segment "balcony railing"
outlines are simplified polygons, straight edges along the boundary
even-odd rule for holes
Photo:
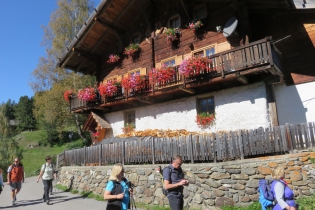
[[[270,37],[246,45],[212,55],[208,57],[209,59],[208,68],[204,69],[204,71],[200,71],[197,75],[186,77],[180,74],[178,69],[179,66],[174,67],[175,73],[172,78],[164,82],[149,81],[148,75],[145,79],[145,85],[139,88],[131,89],[127,91],[120,87],[114,95],[109,97],[103,97],[93,102],[85,102],[80,100],[76,97],[73,97],[71,101],[71,111],[90,107],[94,105],[104,104],[121,101],[131,98],[136,98],[145,95],[149,96],[155,94],[154,92],[160,91],[164,92],[181,86],[185,88],[188,85],[198,86],[199,82],[211,82],[212,79],[216,77],[221,77],[223,78],[227,75],[236,73],[239,75],[246,70],[248,75],[254,72],[269,70],[272,74],[282,76],[281,67],[281,62],[277,53],[273,48]]]

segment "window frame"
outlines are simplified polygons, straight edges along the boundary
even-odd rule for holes
[[[174,29],[176,29],[180,28],[181,24],[181,18],[179,14],[178,14],[171,16],[168,20],[168,28],[174,28],[172,27],[171,26],[171,20],[178,18],[179,20],[179,26]]]
[[[205,3],[207,2],[200,4],[193,7],[193,15],[194,19],[199,20],[206,18],[208,15],[207,7],[207,3]],[[205,16],[200,18],[197,18],[196,15],[197,14],[196,11],[200,9],[205,9]]]
[[[128,114],[132,114],[131,113],[134,115],[134,119],[133,120],[135,121],[133,121],[135,128],[136,126],[136,114],[135,110],[128,110],[130,111],[125,111],[124,114],[124,127],[128,122],[129,124]]]
[[[215,114],[215,99],[213,95],[209,95],[211,96],[206,96],[201,98],[197,98],[196,102],[197,106],[196,104],[197,108],[196,106],[197,114],[198,114],[202,113],[201,108],[201,101],[203,100],[207,100],[212,99],[213,101],[213,110],[207,111],[206,113],[208,112],[210,114]]]

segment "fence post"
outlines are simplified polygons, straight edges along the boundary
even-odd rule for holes
[[[122,144],[122,163],[124,166],[125,162],[125,141],[123,141]]]
[[[152,164],[155,164],[155,144],[154,137],[151,137],[152,141],[152,149],[151,147],[152,155]]]
[[[193,144],[192,135],[190,134],[189,136],[191,148],[190,153],[191,151],[191,163],[194,164],[194,160],[193,151]]]
[[[99,150],[99,166],[101,166],[102,162],[102,144],[98,145],[100,147]]]
[[[243,140],[242,131],[240,130],[238,130],[238,143],[239,149],[241,156],[241,160],[245,159],[244,158],[244,156],[243,149],[244,149]]]
[[[83,149],[84,157],[84,166],[86,166],[86,147],[85,145]]]
[[[61,154],[57,154],[56,165],[56,169],[58,169],[58,164],[59,166],[58,162],[59,164],[59,155]]]
[[[292,143],[291,136],[290,128],[288,123],[287,122],[285,126],[286,128],[286,139],[290,150],[290,154],[293,154],[293,147]]]

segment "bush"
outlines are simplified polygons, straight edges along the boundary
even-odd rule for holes
[[[300,198],[297,201],[298,206],[299,204],[299,210],[311,210],[315,209],[315,194],[312,196],[304,196]]]

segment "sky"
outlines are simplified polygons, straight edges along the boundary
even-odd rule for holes
[[[42,45],[43,41],[44,33],[41,26],[48,26],[51,13],[58,9],[57,4],[57,0],[0,0],[0,91],[0,104],[5,103],[10,99],[16,103],[19,102],[20,97],[24,96],[33,97],[34,93],[29,85],[32,76],[31,74],[34,69],[36,69],[39,62],[39,57],[46,57],[45,46]],[[95,9],[101,0],[92,0]]]

